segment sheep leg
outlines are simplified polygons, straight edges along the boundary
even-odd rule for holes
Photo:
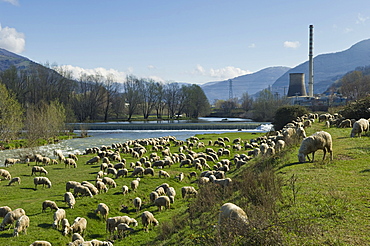
[[[314,156],[315,152],[313,152],[312,155],[312,162],[314,162]]]
[[[324,147],[323,152],[324,152],[323,157],[323,161],[325,159],[326,153],[326,149]]]

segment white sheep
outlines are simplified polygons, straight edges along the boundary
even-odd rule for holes
[[[61,223],[62,229],[62,235],[64,235],[65,236],[69,234],[70,230],[70,226],[69,222],[67,218],[63,218],[65,219],[62,219]]]
[[[158,198],[154,200],[154,205],[158,207],[158,211],[161,211],[163,206],[164,207],[167,209],[170,209],[170,201],[169,197],[165,196],[159,196]]]
[[[111,188],[111,187],[116,188],[116,186],[117,186],[115,181],[111,178],[107,177],[104,177],[102,181],[102,182]]]
[[[87,164],[91,164],[98,163],[100,161],[100,157],[98,156],[96,156],[92,158],[85,163]]]
[[[144,230],[148,232],[149,226],[151,225],[155,226],[159,225],[159,223],[157,219],[156,220],[154,216],[151,212],[147,211],[144,211],[141,216],[142,224],[143,224]]]
[[[20,159],[10,158],[6,158],[4,164],[5,168],[6,167],[9,165],[13,165],[17,163],[18,162],[20,162]]]
[[[136,227],[138,224],[136,220],[135,219],[128,216],[118,216],[114,217],[111,217],[106,220],[106,231],[110,233],[111,234],[113,234],[116,229],[116,228],[120,223],[124,223],[128,225],[131,225]]]
[[[117,175],[117,170],[115,168],[111,167],[110,166],[107,170],[107,175],[112,174],[115,178]]]
[[[141,198],[137,197],[133,199],[133,204],[136,209],[136,213],[137,212],[141,209],[142,202]]]
[[[222,230],[229,229],[230,227],[231,226],[235,228],[239,228],[237,227],[243,228],[249,224],[248,216],[246,214],[243,209],[242,209],[238,206],[232,203],[226,203],[221,206],[221,207],[219,215],[218,226],[219,224],[219,229]]]
[[[12,178],[9,182],[8,185],[9,186],[14,183],[16,183],[20,184],[21,182],[21,181],[20,177],[16,177]]]
[[[87,181],[83,181],[82,183],[81,181],[81,185],[87,187],[90,191],[92,195],[96,195],[99,194],[99,190],[91,183]]]
[[[173,203],[174,203],[174,199],[176,195],[176,192],[174,188],[173,187],[169,187],[169,188],[166,193],[166,195],[170,198],[170,202]]]
[[[159,197],[159,195],[156,191],[152,191],[149,195],[150,200],[153,204],[155,200],[155,199]]]
[[[57,205],[54,201],[46,200],[42,203],[42,212],[45,212],[46,208],[50,208],[50,210],[57,210],[59,209]]]
[[[70,227],[72,233],[76,233],[76,232],[82,235],[86,231],[87,225],[87,220],[85,218],[81,217],[77,217],[74,221],[74,222]]]
[[[95,211],[96,214],[99,214],[106,220],[109,214],[109,207],[104,203],[99,203],[97,209]]]
[[[136,177],[140,175],[142,177],[143,177],[145,169],[142,167],[140,166],[139,166],[135,167],[135,168],[130,176],[132,177],[136,176]]]
[[[70,168],[72,166],[75,168],[77,168],[77,164],[75,160],[71,158],[67,158],[64,160],[65,166],[66,167]]]
[[[54,155],[57,156],[59,162],[63,161],[63,163],[65,158],[61,150],[54,150]]]
[[[14,210],[9,212],[5,215],[3,220],[1,224],[0,225],[0,231],[4,230],[6,226],[10,225],[10,226],[14,224],[14,222],[18,220],[21,216],[25,215],[25,211],[21,208],[18,208]],[[10,230],[10,227],[9,228]]]
[[[305,157],[307,156],[310,161],[308,154],[312,153],[312,163],[314,160],[314,156],[315,152],[319,149],[322,149],[324,153],[323,158],[324,161],[326,155],[326,151],[330,153],[330,160],[333,160],[332,139],[331,135],[328,133],[324,131],[319,131],[321,132],[317,132],[310,136],[304,139],[303,140],[300,147],[298,154],[299,163],[300,162],[305,162]]]
[[[125,237],[128,231],[130,233],[135,231],[135,230],[125,223],[121,223],[117,225],[117,227],[118,237],[121,238]]]
[[[106,184],[101,181],[97,180],[95,185],[99,192],[99,193],[104,192],[106,193],[108,190],[108,186],[107,188]]]
[[[62,220],[66,218],[66,213],[64,209],[57,209],[57,212],[56,210],[53,216],[54,221],[52,225],[53,228],[58,229],[59,229],[60,225]]]
[[[52,244],[50,242],[42,240],[38,240],[36,241],[35,241],[31,244],[29,245],[32,246],[52,246]]]
[[[94,239],[90,241],[85,241],[80,244],[79,246],[113,246],[113,244],[111,242],[107,241],[103,241],[95,239]]]
[[[83,237],[78,233],[74,233],[72,236],[72,242],[69,243],[68,246],[78,246],[83,245],[81,244],[85,242],[85,241]]]
[[[181,188],[182,196],[182,198],[184,198],[190,195],[195,197],[196,195],[197,197],[197,193],[198,193],[194,187],[190,186],[185,186]]]
[[[81,185],[79,185],[74,187],[74,193],[73,193],[76,198],[79,194],[82,196],[86,196],[93,197],[93,196],[89,188],[85,186]]]
[[[138,178],[132,181],[131,182],[131,189],[132,191],[136,191],[139,185],[140,179],[141,178]]]
[[[48,188],[51,188],[52,185],[50,180],[46,177],[35,177],[34,179],[35,189],[38,187],[36,186],[42,184],[44,188],[45,184],[46,186],[47,184]]]
[[[170,177],[169,173],[163,170],[159,170],[158,175],[159,173],[159,178],[163,177],[162,176],[166,178],[169,178]]]
[[[75,199],[74,195],[70,192],[66,192],[64,195],[64,201],[68,206],[69,208],[73,209],[76,202]]]
[[[362,134],[367,132],[369,129],[369,121],[363,118],[362,118],[355,122],[354,121],[353,127],[351,131],[350,137],[355,137],[357,134],[360,138]]]
[[[5,216],[8,212],[12,211],[10,207],[6,206],[2,206],[4,207],[0,207],[0,217],[5,217]]]
[[[129,190],[128,186],[124,185],[122,187],[122,191],[123,195],[124,195],[128,194]]]
[[[67,182],[66,183],[66,190],[67,192],[71,190],[69,189],[75,189],[73,188],[79,185],[81,185],[81,183],[76,181],[69,181]]]
[[[43,172],[46,176],[48,174],[47,170],[43,167],[39,166],[34,166],[32,167],[32,171],[31,175],[36,174],[36,172],[40,172],[39,173],[40,176]]]
[[[11,176],[9,172],[10,171],[8,171],[4,169],[0,169],[0,176],[1,176],[8,180],[11,180]]]
[[[179,183],[180,181],[181,183],[184,178],[184,173],[183,172],[179,173],[176,177],[175,175],[175,179],[178,179]]]
[[[22,215],[17,221],[14,230],[13,236],[19,236],[19,233],[23,231],[25,235],[26,233],[27,235],[27,228],[29,227],[30,223],[29,217],[26,215]]]
[[[128,169],[124,168],[119,170],[118,170],[116,175],[116,179],[119,177],[127,177],[128,173]]]
[[[282,151],[285,147],[285,141],[281,139],[279,139],[278,141],[277,139],[275,146],[275,150],[277,153]]]

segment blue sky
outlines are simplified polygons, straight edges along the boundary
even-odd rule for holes
[[[315,0],[308,1],[300,0],[261,0],[257,1],[241,0],[179,0],[173,1],[165,0],[112,0],[108,1],[96,0],[0,0],[0,47],[21,55],[42,64],[47,63],[64,66],[77,76],[82,73],[107,75],[112,74],[118,81],[122,81],[128,73],[143,78],[152,78],[158,81],[171,81],[201,84],[207,82],[224,80],[273,66],[283,66],[294,67],[308,59],[308,25],[314,24],[314,56],[321,54],[342,51],[362,40],[370,38],[370,5],[368,0],[339,1]]]

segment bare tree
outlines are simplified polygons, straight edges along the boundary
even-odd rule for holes
[[[132,116],[135,112],[142,101],[142,98],[140,94],[140,81],[134,76],[131,75],[126,77],[126,80],[123,85],[124,89],[124,95],[126,99],[127,106],[128,112],[128,120],[131,120]]]

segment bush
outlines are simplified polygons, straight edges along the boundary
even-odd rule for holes
[[[273,125],[275,130],[281,130],[287,123],[291,122],[296,119],[296,118],[308,113],[307,109],[305,107],[297,105],[292,105],[294,106],[283,106],[277,109],[276,113],[275,113]]]
[[[338,112],[344,117],[350,119],[354,119],[359,120],[357,119],[363,118],[367,119],[370,118],[370,97],[368,97],[349,103],[342,111]]]

